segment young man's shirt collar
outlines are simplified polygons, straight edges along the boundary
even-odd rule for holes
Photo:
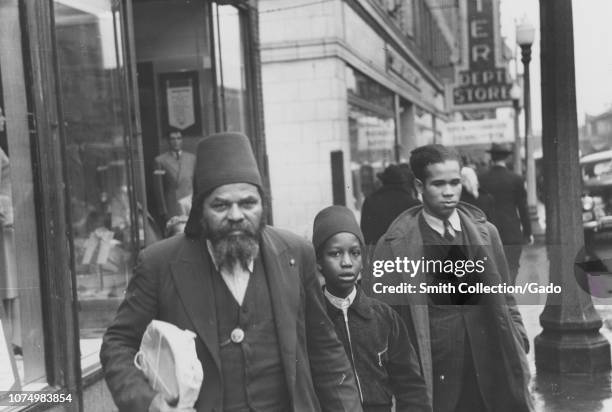
[[[444,221],[430,214],[423,208],[423,216],[425,220],[429,227],[442,236],[444,236],[445,230]],[[456,232],[461,232],[461,225],[460,218],[458,214],[457,209],[454,209],[452,213],[447,220],[455,233],[450,233],[454,236]]]
[[[355,299],[357,292],[357,288],[353,286],[353,289],[349,295],[345,298],[337,297],[330,293],[327,288],[324,288],[324,294],[327,299],[331,305],[345,313],[348,309],[353,303]]]

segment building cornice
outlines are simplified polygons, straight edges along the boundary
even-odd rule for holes
[[[410,63],[414,65],[421,75],[425,78],[440,92],[444,93],[444,87],[443,83],[433,71],[425,65],[412,49],[406,45],[406,40],[402,37],[405,37],[394,24],[387,21],[388,17],[384,15],[378,6],[374,4],[372,0],[347,0],[346,3],[349,7],[351,2],[361,7],[375,22],[380,30],[384,31],[386,37],[386,41],[391,40],[391,45],[407,59]],[[456,48],[453,44],[452,49]]]
[[[400,77],[386,70],[385,66],[376,63],[362,56],[342,39],[337,37],[330,37],[321,39],[266,43],[261,45],[261,61],[262,65],[274,63],[311,60],[334,57],[340,59],[388,89],[428,111],[442,117],[446,116],[446,112],[436,107],[433,96],[424,96],[421,90]],[[441,93],[435,87],[436,93]]]

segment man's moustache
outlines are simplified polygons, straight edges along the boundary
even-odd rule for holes
[[[252,225],[246,224],[236,224],[228,225],[219,229],[215,234],[214,238],[221,240],[222,239],[227,239],[233,237],[243,237],[256,238],[259,232]],[[233,233],[237,231],[240,233]]]

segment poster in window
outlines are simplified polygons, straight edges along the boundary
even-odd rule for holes
[[[162,109],[161,111],[162,117],[163,136],[167,136],[170,131],[178,130],[185,136],[201,136],[202,132],[199,91],[198,73],[194,71],[185,72],[163,73],[159,75],[161,91]]]

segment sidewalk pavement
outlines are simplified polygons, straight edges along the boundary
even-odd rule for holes
[[[612,412],[612,400],[611,373],[604,373],[588,375],[537,374],[535,369],[534,348],[534,339],[542,330],[539,321],[539,317],[544,307],[545,296],[540,296],[531,304],[520,304],[519,306],[530,341],[531,349],[528,355],[532,377],[530,388],[535,400],[536,410],[540,412]],[[545,245],[539,244],[526,246],[523,250],[517,284],[521,284],[534,281],[544,285],[548,284],[548,264]],[[600,329],[603,335],[612,343],[612,299],[594,299],[595,307],[604,321],[604,326]]]

